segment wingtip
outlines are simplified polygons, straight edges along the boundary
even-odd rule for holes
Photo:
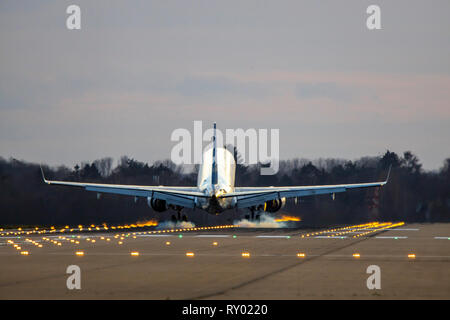
[[[45,178],[44,172],[41,164],[40,163],[40,168],[43,181],[46,183],[48,183],[46,179]]]
[[[389,167],[387,176],[385,182],[386,184],[389,180],[390,174],[391,173],[392,163]]]

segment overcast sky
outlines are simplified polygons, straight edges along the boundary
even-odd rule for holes
[[[382,1],[378,0],[332,1],[232,1],[228,0],[186,1],[33,1],[1,0],[0,5],[0,156],[59,165],[69,165],[108,156],[118,159],[122,154],[147,162],[169,158],[174,143],[169,140],[175,128],[193,129],[193,120],[202,120],[206,129],[216,120],[219,128],[275,128],[280,130],[280,159],[300,157],[313,159],[331,157],[350,159],[383,154],[387,149],[400,153],[410,150],[417,154],[426,169],[438,169],[450,154],[450,1]],[[369,31],[366,27],[366,8],[371,4],[380,5],[382,30]],[[67,30],[66,25],[66,9],[71,3],[81,6],[81,30]]]

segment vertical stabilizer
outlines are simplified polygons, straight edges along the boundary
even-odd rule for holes
[[[218,183],[218,179],[217,160],[217,153],[216,130],[216,124],[214,121],[213,129],[214,127],[213,138],[213,147],[212,158],[213,156],[212,163],[212,169],[211,180],[212,185],[216,185]]]

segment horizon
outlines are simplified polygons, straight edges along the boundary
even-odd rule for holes
[[[280,159],[291,159],[300,155],[306,158],[339,158],[354,159],[364,156],[376,156],[385,149],[400,152],[413,149],[426,170],[438,170],[450,155],[448,147],[450,134],[450,41],[449,1],[438,0],[431,5],[421,0],[378,1],[381,11],[381,30],[369,30],[366,26],[368,0],[350,0],[345,6],[333,1],[301,1],[263,2],[251,0],[244,2],[145,2],[77,1],[82,13],[80,30],[68,30],[66,24],[68,3],[64,1],[19,1],[5,0],[0,3],[0,37],[2,44],[0,55],[0,150],[19,159],[68,165],[108,155],[117,160],[123,154],[149,162],[170,157],[170,135],[177,128],[192,128],[193,120],[202,120],[205,125],[217,121],[219,128],[272,128],[280,130]]]
[[[52,169],[57,169],[61,167],[64,167],[72,171],[77,164],[81,170],[83,166],[87,164],[92,165],[98,160],[110,158],[112,159],[112,163],[111,168],[113,169],[119,167],[121,158],[126,157],[130,160],[132,160],[146,164],[151,167],[158,163],[162,163],[169,161],[177,167],[182,168],[184,174],[192,173],[195,168],[195,164],[176,164],[169,158],[159,159],[152,161],[147,161],[125,155],[116,158],[108,156],[105,156],[90,160],[85,160],[77,162],[74,162],[70,165],[62,163],[58,163],[54,164],[46,162],[41,162],[24,159],[19,159],[13,156],[7,157],[0,155],[0,159],[8,161],[14,160],[32,165],[40,165],[47,166]],[[381,159],[386,152],[396,153],[400,160],[403,158],[405,152],[411,152],[413,155],[418,156],[412,150],[406,150],[400,153],[386,149],[383,153],[373,156],[363,156],[352,159],[329,157],[310,158],[300,157],[295,157],[287,159],[279,159],[280,168],[275,175],[283,171],[283,164],[290,161],[297,161],[301,162],[301,166],[311,163],[316,167],[321,168],[325,167],[320,162],[328,160],[332,160],[340,162],[350,162],[355,163],[369,159]],[[446,160],[450,158],[450,156],[442,161],[442,165],[440,167],[433,169],[424,168],[423,163],[418,158],[421,169],[424,172],[433,173],[437,173],[445,167]],[[261,165],[262,163],[258,162],[257,164],[253,164],[243,163],[242,165],[249,167]]]

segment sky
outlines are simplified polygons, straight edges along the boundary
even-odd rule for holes
[[[123,155],[147,162],[170,158],[172,148],[171,133],[178,128],[193,130],[193,121],[200,120],[206,130],[215,120],[219,128],[280,129],[280,159],[305,158],[336,158],[353,160],[363,156],[378,156],[389,150],[401,154],[409,149],[416,154],[427,170],[439,169],[450,155],[450,1],[409,0],[283,1],[111,1],[27,1],[1,0],[0,8],[0,157],[68,166],[109,156],[117,159]],[[71,3],[81,7],[81,30],[68,30],[66,9]],[[367,7],[373,3],[381,8],[381,30],[367,30]]]

